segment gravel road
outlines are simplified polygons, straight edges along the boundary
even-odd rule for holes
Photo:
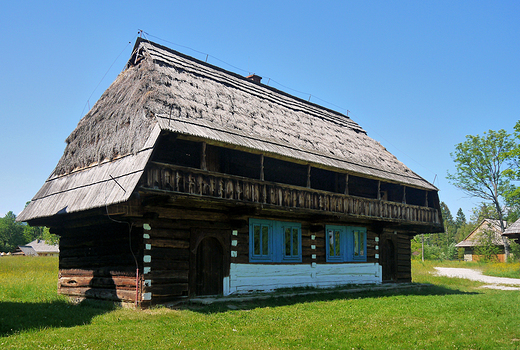
[[[483,275],[480,271],[467,268],[457,268],[435,267],[437,275],[451,277],[459,278],[463,278],[471,280],[478,281],[486,283],[486,284],[483,288],[499,289],[504,290],[520,290],[520,279],[488,276]]]

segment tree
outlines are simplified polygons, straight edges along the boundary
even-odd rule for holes
[[[507,218],[508,222],[514,222],[520,218],[520,187],[512,186],[505,196],[506,202],[508,209],[508,214]],[[512,159],[513,165],[510,169],[505,169],[504,174],[512,181],[520,181],[520,143],[517,143],[515,147],[509,152],[508,156]],[[520,121],[518,121],[514,127],[515,131],[514,136],[516,140],[520,140]]]
[[[472,228],[468,227],[468,223],[467,223],[465,215],[461,208],[459,208],[454,222],[456,229],[455,236],[455,240],[457,243],[461,241],[471,232]]]
[[[456,215],[455,221],[455,225],[457,229],[458,229],[464,225],[466,225],[466,218],[464,213],[462,209],[460,208],[459,208]]]
[[[44,240],[46,243],[51,245],[55,244],[59,244],[60,236],[50,233],[49,227],[24,225],[24,229],[23,235],[25,240],[24,244],[28,243],[36,239]],[[30,201],[25,204],[25,208],[29,205]]]
[[[11,252],[15,250],[19,245],[23,245],[25,242],[23,234],[24,230],[23,224],[16,222],[16,215],[10,210],[0,221],[0,251]]]
[[[514,187],[511,183],[511,177],[506,175],[510,172],[514,165],[513,159],[512,155],[517,146],[511,135],[504,130],[495,131],[490,130],[482,136],[474,136],[470,135],[466,136],[466,141],[460,143],[455,146],[455,152],[450,154],[455,162],[456,168],[456,172],[453,174],[448,173],[448,178],[453,185],[462,190],[470,196],[480,198],[494,206],[501,228],[501,232],[505,231],[503,206],[502,205],[506,195],[512,192]],[[509,254],[509,246],[504,239],[506,261]]]

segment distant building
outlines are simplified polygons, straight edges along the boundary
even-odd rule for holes
[[[18,250],[19,255],[32,256],[59,256],[59,245],[51,245],[47,244],[44,240],[37,239],[24,246],[19,246],[19,252]]]
[[[509,226],[504,232],[503,236],[504,236],[512,240],[517,242],[515,243],[520,243],[520,219],[518,219],[518,220]]]
[[[502,238],[502,234],[499,220],[485,219],[462,241],[455,246],[458,248],[464,248],[464,261],[479,261],[480,257],[479,255],[475,254],[475,247],[479,245],[479,240],[482,233],[486,230],[490,230],[494,233],[493,242],[500,249],[497,257],[500,262],[505,262],[504,242]],[[503,225],[507,226],[506,221]]]

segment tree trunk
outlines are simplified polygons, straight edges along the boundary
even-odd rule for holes
[[[503,218],[503,214],[499,204],[498,201],[495,201],[495,206],[498,214],[501,232],[502,234],[504,233],[506,228],[505,227]],[[508,239],[506,237],[502,236],[502,240],[504,244],[504,261],[508,263],[510,252],[510,248]]]

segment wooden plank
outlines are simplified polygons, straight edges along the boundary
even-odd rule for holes
[[[132,276],[135,278],[136,269],[135,264],[133,267],[125,266],[114,266],[103,268],[89,270],[83,269],[59,269],[59,275],[64,277],[81,276],[91,276],[89,277],[98,276],[102,277],[119,276]]]
[[[175,270],[171,269],[169,270],[153,270],[149,273],[145,275],[147,280],[148,279],[154,280],[167,279],[187,279],[188,277],[188,270]]]
[[[144,293],[148,292],[152,292],[153,295],[163,296],[176,295],[180,295],[184,292],[188,292],[188,283],[173,283],[169,284],[159,284],[161,285],[153,284],[150,286],[142,288]]]
[[[136,281],[135,277],[114,277],[110,278],[104,277],[92,277],[79,276],[75,277],[61,277],[58,282],[61,287],[97,287],[106,288],[112,286],[115,288],[119,288],[123,287],[130,288],[135,288]]]
[[[170,248],[154,247],[152,245],[152,249],[149,252],[153,262],[153,260],[162,260],[166,259],[168,260],[172,259],[179,260],[185,260],[189,259],[189,249]]]
[[[151,267],[151,271],[158,270],[163,270],[167,269],[178,270],[188,270],[189,268],[189,260],[174,260],[170,259],[164,260],[156,259],[152,259],[151,263],[146,263],[145,266],[147,267]]]
[[[132,266],[135,268],[135,262],[131,254],[129,252],[127,255],[105,256],[78,257],[62,258],[60,257],[59,265],[60,269],[68,269],[81,268],[85,266],[89,266],[90,268],[94,268],[110,266],[119,266],[122,264],[127,263],[129,267]]]
[[[148,244],[151,244],[152,248],[171,248],[188,249],[189,247],[189,241],[185,240],[167,239],[160,239],[152,238],[147,241]]]
[[[117,290],[111,289],[93,288],[89,288],[79,287],[77,288],[59,288],[58,293],[64,295],[72,297],[92,298],[97,299],[109,300],[116,301],[135,302],[135,297],[136,293],[135,290]]]
[[[185,240],[189,240],[190,232],[190,226],[185,229],[181,229],[173,223],[171,224],[172,228],[163,227],[167,225],[162,225],[159,227],[153,223],[152,225],[152,229],[150,232],[150,234],[153,239],[157,238],[158,239],[172,239]]]

